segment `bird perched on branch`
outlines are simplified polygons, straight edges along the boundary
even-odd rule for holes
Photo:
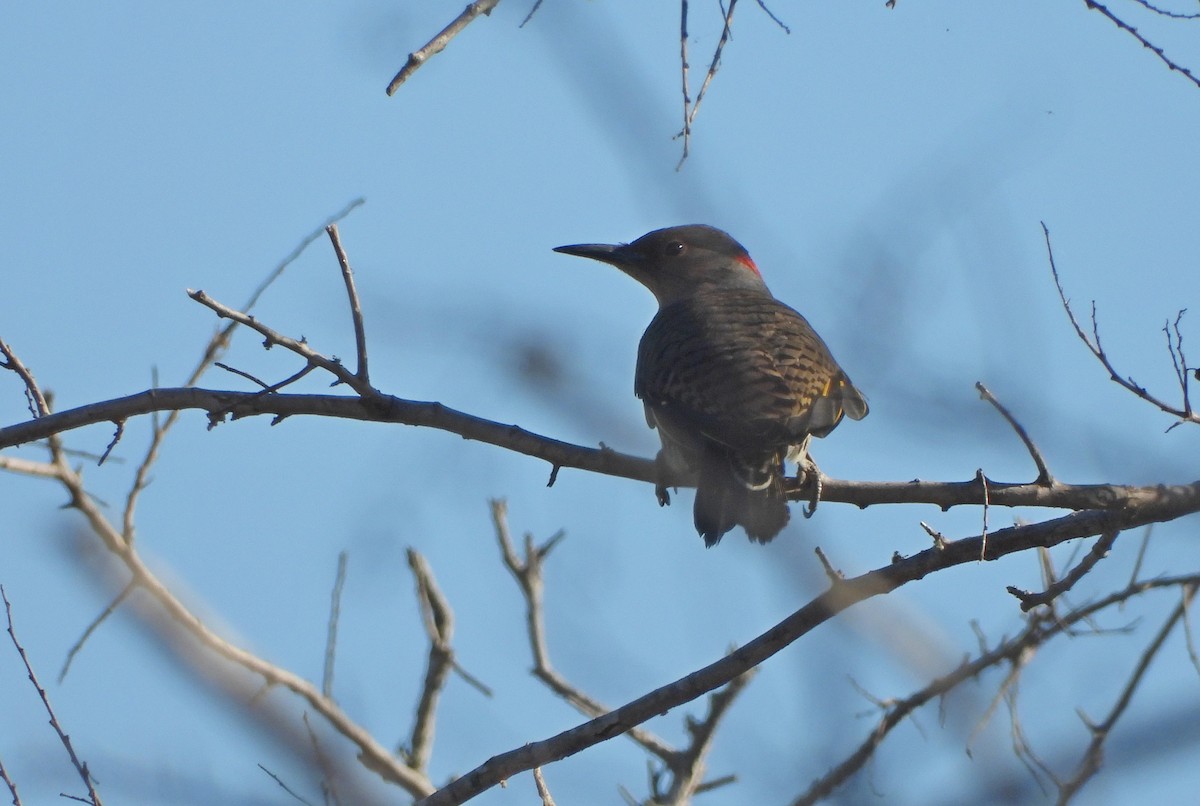
[[[659,431],[662,447],[657,459],[661,481],[657,488],[660,504],[669,503],[665,480],[694,480],[697,487],[694,509],[695,526],[708,547],[716,544],[726,532],[741,524],[751,540],[765,543],[775,537],[788,521],[789,513],[783,491],[784,459],[806,463],[809,438],[827,436],[847,416],[857,421],[868,414],[867,401],[836,362],[825,344],[801,314],[773,297],[745,248],[723,231],[699,224],[655,230],[628,244],[581,244],[556,247],[556,251],[612,264],[647,287],[657,298],[659,309],[640,341],[634,392],[643,401],[648,424]]]

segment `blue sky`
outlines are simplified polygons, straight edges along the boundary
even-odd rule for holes
[[[184,295],[192,287],[237,306],[302,237],[355,197],[367,200],[340,225],[363,300],[375,385],[402,398],[432,400],[568,441],[651,456],[657,445],[631,392],[636,341],[655,310],[652,297],[618,272],[551,252],[560,243],[629,240],[652,228],[696,221],[723,227],[749,248],[775,294],[807,315],[871,402],[871,417],[842,427],[813,451],[827,474],[853,480],[1034,478],[1021,444],[973,389],[982,380],[1022,419],[1064,482],[1192,482],[1198,438],[1112,384],[1069,329],[1050,277],[1039,221],[1050,226],[1063,281],[1082,312],[1096,299],[1105,343],[1120,368],[1167,396],[1174,382],[1160,327],[1181,308],[1199,305],[1197,205],[1200,91],[1083,3],[776,4],[790,36],[747,1],[696,124],[691,156],[679,172],[678,6],[614,0],[549,2],[520,30],[528,5],[507,0],[430,61],[391,99],[382,90],[406,57],[460,11],[461,2],[76,6],[12,5],[0,10],[0,235],[5,245],[0,331],[65,409],[186,377],[214,326],[214,316]],[[240,421],[207,431],[203,414],[187,413],[169,441],[139,511],[139,545],[148,560],[241,645],[319,680],[329,594],[339,550],[349,552],[336,692],[341,704],[388,745],[407,734],[425,657],[404,547],[424,552],[457,614],[459,660],[498,692],[490,701],[455,679],[446,690],[432,772],[438,780],[581,720],[529,678],[519,598],[494,549],[486,499],[507,497],[515,532],[569,533],[547,568],[551,654],[565,676],[614,706],[695,669],[764,630],[822,589],[814,545],[850,574],[926,546],[921,519],[953,536],[978,531],[977,509],[824,507],[764,549],[733,534],[707,552],[691,528],[689,492],[661,511],[646,485],[565,470],[550,490],[544,463],[431,430],[322,420]],[[23,639],[77,745],[114,802],[281,802],[261,763],[313,796],[311,776],[152,647],[132,618],[115,617],[91,639],[62,686],[51,682],[68,648],[110,597],[87,553],[69,547],[78,522],[53,484],[9,474],[0,479],[1,573]],[[705,803],[785,802],[853,748],[871,723],[850,678],[879,697],[904,696],[975,648],[971,619],[993,640],[1021,625],[1004,585],[1038,586],[1036,559],[1028,556],[938,575],[851,613],[773,659],[729,714],[708,769],[742,779]],[[962,697],[962,716],[900,728],[854,796],[906,803],[976,792],[982,777],[1020,772],[1001,716],[964,757],[965,736],[999,680],[991,677]],[[1105,712],[1152,626],[1129,638],[1046,649],[1021,695],[1035,747],[1082,748],[1087,736],[1072,711]],[[326,353],[350,358],[354,343],[334,257],[323,239],[303,253],[256,309],[260,319]],[[11,652],[0,650],[0,756],[32,803],[70,786],[69,772]],[[1099,803],[1196,791],[1195,732],[1149,763],[1117,735],[1106,771],[1081,799]],[[644,795],[644,758],[628,742],[611,742],[546,770],[559,802],[617,802],[617,784]],[[1131,736],[1197,691],[1181,640],[1160,660],[1129,718]],[[95,494],[117,508],[148,437],[148,423],[131,423],[112,463],[85,471]],[[1195,29],[1112,4],[1181,62],[1200,69]],[[298,363],[241,332],[226,362],[270,381],[291,375]],[[1147,573],[1192,568],[1194,523],[1156,530]],[[692,3],[692,82],[698,84],[721,29],[716,4]],[[19,384],[0,376],[0,422],[27,417]],[[70,435],[72,448],[101,452],[112,429],[97,426]],[[479,802],[530,803],[527,775]],[[1112,581],[1126,575],[1137,544],[1129,534],[1112,553]],[[532,355],[560,367],[552,382],[533,383],[521,369]],[[204,385],[247,389],[244,380],[214,370]],[[1156,600],[1137,613],[1156,626],[1172,603]],[[651,724],[680,742],[681,713]],[[1047,514],[992,512],[993,525]]]

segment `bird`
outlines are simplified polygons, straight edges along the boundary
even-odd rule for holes
[[[662,446],[656,458],[659,505],[670,503],[667,481],[697,485],[693,512],[696,529],[708,547],[716,545],[726,533],[741,525],[752,542],[768,543],[786,526],[790,516],[783,488],[785,461],[812,463],[807,454],[810,437],[825,437],[846,417],[859,421],[869,413],[866,399],[834,359],[828,347],[802,315],[773,296],[747,250],[729,234],[712,226],[695,224],[658,229],[624,244],[578,244],[555,247],[556,252],[593,259],[616,267],[653,292],[659,307],[639,344],[633,392],[643,402],[647,424],[658,432]]]

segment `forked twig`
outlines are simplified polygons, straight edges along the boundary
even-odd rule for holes
[[[406,552],[409,565],[416,582],[417,596],[430,646],[424,682],[416,710],[416,715],[407,748],[401,748],[400,752],[410,766],[423,773],[427,768],[431,757],[435,730],[436,708],[454,662],[451,642],[454,626],[453,613],[437,585],[427,561],[419,552],[409,547]]]
[[[540,546],[535,546],[531,535],[526,535],[523,559],[519,557],[510,534],[507,519],[507,504],[502,500],[492,500],[490,504],[495,534],[501,550],[503,562],[521,589],[526,605],[527,634],[534,663],[533,674],[555,693],[584,714],[595,717],[608,712],[610,708],[597,701],[564,679],[551,664],[546,636],[543,603],[544,584],[542,576],[543,562],[553,548],[566,536],[561,530]],[[636,727],[629,736],[647,751],[664,760],[674,755],[676,750],[654,734]]]
[[[688,0],[681,0],[681,57],[684,104],[684,119],[683,128],[675,137],[683,139],[683,151],[676,170],[681,168],[689,154],[692,125],[705,95],[719,67],[722,53],[731,36],[731,27],[732,19],[738,0],[729,0],[729,7],[725,10],[722,33],[715,48],[711,62],[700,89],[693,102],[690,98],[688,86],[687,29]]]
[[[1072,626],[1088,621],[1098,613],[1149,591],[1181,588],[1186,592],[1200,586],[1200,577],[1195,574],[1130,583],[1122,589],[1052,620],[1032,614],[1020,633],[989,648],[981,636],[979,654],[973,659],[968,659],[950,672],[903,699],[890,699],[880,705],[884,713],[859,746],[793,802],[793,806],[805,806],[823,801],[867,763],[890,732],[919,708],[944,695],[964,682],[976,678],[986,670],[1007,663],[1010,667],[997,689],[997,693],[971,735],[976,735],[994,713],[1001,698],[1008,702],[1013,723],[1013,739],[1018,755],[1041,784],[1042,773],[1053,778],[1053,773],[1040,762],[1024,742],[1014,708],[1019,674],[1030,662],[1038,648],[1059,635],[1070,635]]]
[[[1078,337],[1109,373],[1111,380],[1164,412],[1184,421],[1200,424],[1200,414],[1191,409],[1188,393],[1188,378],[1186,365],[1175,364],[1177,374],[1182,367],[1183,408],[1172,405],[1152,394],[1130,377],[1121,376],[1103,348],[1100,339],[1096,305],[1093,300],[1091,318],[1092,332],[1089,337],[1077,319],[1066,295],[1058,273],[1047,226],[1043,221],[1042,225],[1051,270],[1061,302]],[[1182,341],[1180,337],[1178,348],[1182,357]],[[1175,353],[1172,349],[1172,359],[1175,360]],[[1170,349],[1170,334],[1167,342]]]
[[[1171,632],[1184,616],[1191,596],[1197,590],[1197,582],[1185,587],[1185,598],[1175,607],[1158,632],[1144,651],[1113,706],[1103,721],[1099,723],[1093,723],[1080,713],[1091,733],[1092,737],[1072,777],[1059,785],[1059,804],[1065,804],[1098,772],[1102,765],[1104,745],[1112,729],[1127,709],[1151,662],[1163,645]]]
[[[565,534],[559,531],[541,546],[535,546],[531,535],[526,534],[523,559],[518,555],[509,531],[506,502],[493,499],[490,503],[494,528],[504,563],[520,587],[526,603],[527,630],[534,662],[534,675],[556,694],[588,716],[597,717],[608,712],[608,708],[566,681],[551,665],[545,633],[543,602],[543,560]],[[659,792],[660,772],[651,776],[655,803],[683,803],[702,788],[712,789],[729,780],[703,782],[704,762],[718,724],[734,700],[753,676],[754,670],[750,669],[710,695],[708,715],[702,720],[688,720],[691,741],[685,750],[676,750],[656,735],[639,726],[632,726],[623,732],[659,760],[672,776],[666,792]]]

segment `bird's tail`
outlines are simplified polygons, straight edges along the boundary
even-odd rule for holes
[[[709,547],[717,544],[725,533],[741,524],[752,541],[766,543],[775,537],[789,521],[789,512],[782,487],[783,471],[782,457],[775,453],[750,461],[721,452],[710,452],[702,459],[694,508],[695,526]]]

